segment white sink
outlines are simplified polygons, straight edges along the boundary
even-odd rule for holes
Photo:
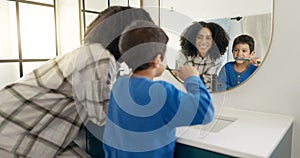
[[[202,130],[206,132],[211,132],[215,133],[220,132],[220,131],[228,126],[237,120],[237,118],[226,116],[217,116],[211,123],[204,125],[197,125],[191,126],[191,128],[199,130]]]

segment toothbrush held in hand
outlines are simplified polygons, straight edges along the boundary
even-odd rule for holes
[[[239,60],[250,61],[250,59],[248,58],[235,58],[235,60]],[[256,63],[257,64],[261,64],[261,61],[257,60]]]
[[[235,58],[235,60],[239,60],[250,61],[250,59],[248,58]]]
[[[167,70],[168,70],[175,79],[179,82],[183,84],[183,81],[177,76],[173,73],[173,70],[175,69],[171,69],[167,64],[166,69]]]

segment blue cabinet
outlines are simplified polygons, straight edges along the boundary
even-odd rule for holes
[[[175,148],[175,158],[234,158],[234,157],[210,151],[186,145],[180,143],[176,143]]]

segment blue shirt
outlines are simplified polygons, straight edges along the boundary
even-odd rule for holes
[[[226,89],[234,87],[243,82],[255,71],[257,67],[252,64],[250,64],[246,70],[240,73],[235,71],[234,67],[234,63],[236,62],[227,62],[222,68],[218,76],[218,81],[221,83],[219,84],[221,85],[217,86],[219,90],[226,90]]]
[[[176,127],[188,125],[203,124],[210,122],[213,118],[214,112],[210,94],[199,77],[191,76],[185,80],[184,84],[188,93],[186,93],[176,88],[170,83],[162,81],[154,81],[141,77],[119,77],[114,85],[111,95],[103,138],[103,147],[106,158],[174,158],[175,134]]]

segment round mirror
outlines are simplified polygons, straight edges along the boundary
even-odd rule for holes
[[[193,65],[199,70],[201,78],[210,92],[228,90],[237,87],[249,79],[259,68],[266,57],[269,47],[272,35],[273,23],[273,0],[223,0],[225,1],[213,0],[208,1],[200,0],[191,0],[187,2],[171,0],[160,0],[159,25],[165,30],[169,37],[167,53],[167,62],[170,69],[175,69],[182,65]],[[215,29],[218,25],[228,34],[228,41],[221,39],[220,29]],[[218,48],[218,53],[217,57],[210,52],[200,51],[202,49],[213,49],[214,46]],[[188,41],[195,49],[194,53],[188,52],[185,45]],[[174,79],[172,75],[168,74],[164,74],[164,78],[168,78],[175,83],[180,84],[180,82]],[[253,39],[253,47],[250,49],[249,39],[245,39],[244,35],[249,36],[250,39]],[[199,44],[198,40],[206,41],[206,44]],[[188,31],[192,28],[199,30]],[[231,85],[226,85],[230,82],[234,83]],[[210,39],[212,44],[207,44]],[[223,51],[224,45],[226,49]],[[249,69],[251,66],[251,72]]]

